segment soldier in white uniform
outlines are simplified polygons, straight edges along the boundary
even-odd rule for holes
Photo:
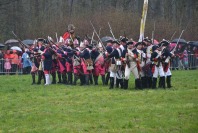
[[[136,61],[137,57],[137,53],[134,53],[132,52],[133,48],[133,42],[128,42],[127,45],[127,51],[125,53],[125,60],[126,64],[125,71],[124,88],[124,89],[128,89],[128,83],[130,75],[130,73],[131,71],[136,80],[140,79],[139,78],[139,73],[137,67],[137,61],[136,63],[137,59]]]
[[[158,75],[160,76],[160,81],[161,81],[159,85],[159,87],[161,87],[165,88],[165,75],[162,64],[162,52],[160,48],[159,50],[159,47],[155,45],[152,47],[152,51],[153,51],[151,55],[152,67],[153,79],[152,84],[152,88],[155,89],[156,87],[156,86]]]

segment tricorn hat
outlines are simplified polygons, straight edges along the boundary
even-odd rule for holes
[[[136,48],[138,45],[147,45],[143,42],[137,42],[135,45]]]

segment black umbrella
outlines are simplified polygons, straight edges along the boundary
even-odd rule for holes
[[[0,44],[0,48],[6,47],[5,46],[5,44],[4,46],[1,42]]]
[[[179,45],[180,44],[186,45],[187,43],[187,41],[183,39],[179,39],[179,40],[179,43],[178,41],[178,40],[178,39],[174,39],[171,43],[177,43],[178,42]]]
[[[198,41],[192,41],[188,42],[189,45],[194,46],[198,46]]]
[[[109,36],[104,36],[106,37],[102,37],[101,40],[103,43],[106,43],[106,41],[111,40],[115,40],[113,38]]]
[[[25,40],[23,40],[22,43],[26,45],[33,45],[34,41],[35,40],[27,39]]]

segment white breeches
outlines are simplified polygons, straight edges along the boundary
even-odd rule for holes
[[[136,80],[137,79],[139,78],[138,70],[136,66],[135,67],[131,66],[130,69],[126,64],[125,71],[125,79],[128,80],[130,76],[130,72],[132,72]]]
[[[162,66],[156,67],[155,65],[155,70],[153,74],[153,77],[156,78],[158,77],[158,75],[161,77],[165,76],[165,74]]]

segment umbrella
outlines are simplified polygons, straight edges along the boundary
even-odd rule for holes
[[[5,44],[4,46],[1,42],[0,44],[0,48],[6,47],[5,46]]]
[[[14,39],[10,39],[8,40],[3,44],[7,45],[14,46],[19,46],[19,41]]]
[[[101,40],[103,43],[106,43],[107,40],[115,40],[113,38],[109,36],[104,36],[106,37],[102,37]]]
[[[186,45],[187,43],[187,41],[183,39],[179,39],[179,42],[178,41],[178,39],[174,39],[171,43],[177,43],[178,42],[178,44]]]
[[[14,46],[10,48],[13,50],[21,51],[22,53],[22,49],[21,48],[17,46]]]
[[[189,45],[194,46],[198,46],[198,41],[192,41],[188,42]]]
[[[25,40],[23,40],[22,43],[26,45],[33,45],[34,41],[35,40],[27,39]]]

